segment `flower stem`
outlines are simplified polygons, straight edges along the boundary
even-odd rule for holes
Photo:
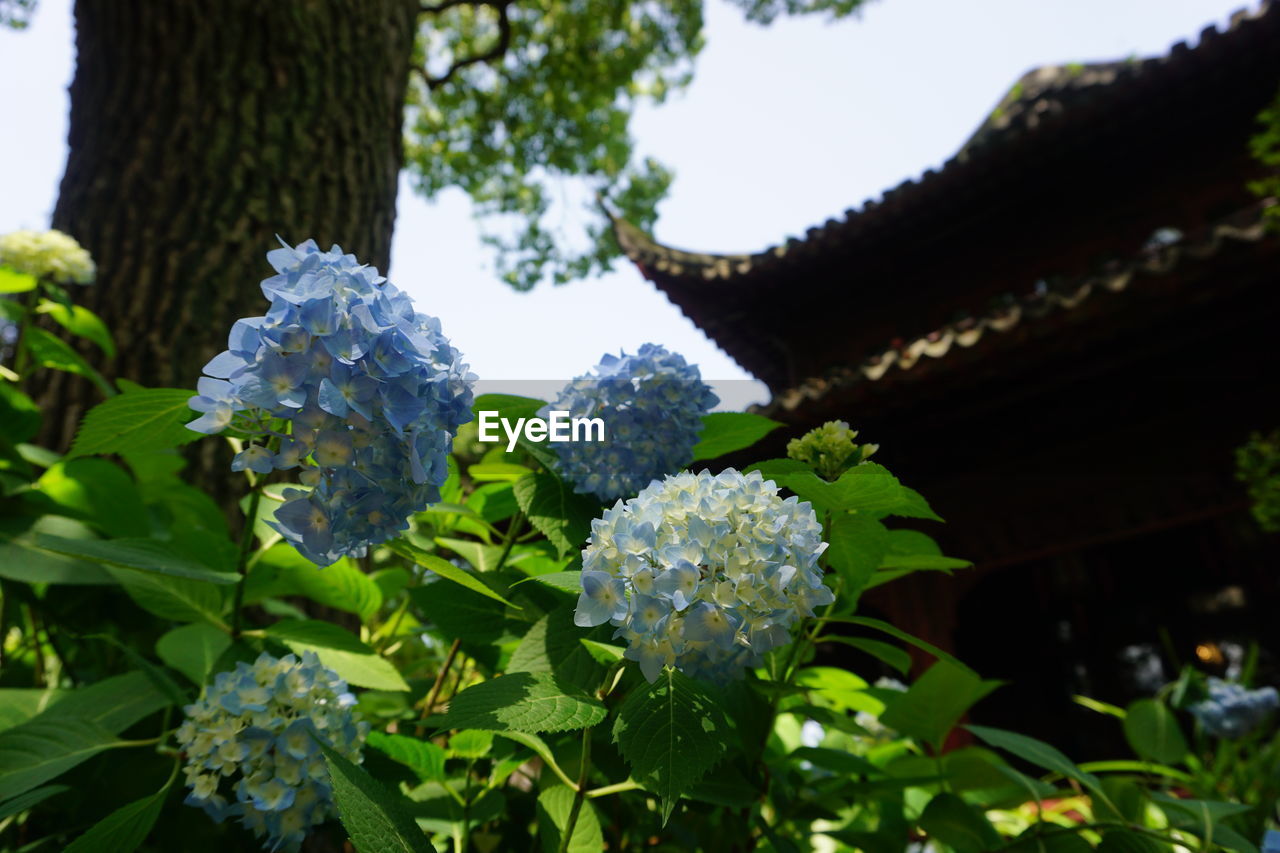
[[[440,692],[447,675],[452,666],[460,648],[460,639],[455,638],[450,647],[445,660],[440,669],[424,704],[422,714],[416,727],[416,737],[422,737],[425,728],[423,723],[430,714],[439,698]]]
[[[262,484],[257,482],[252,489],[245,521],[245,527],[241,535],[237,566],[237,571],[240,576],[236,586],[233,605],[231,637],[235,639],[241,635],[242,608],[247,570],[250,555],[253,549],[256,522],[262,494]]]
[[[567,853],[586,794],[586,784],[590,767],[591,727],[583,729],[581,763],[579,777],[573,803],[564,828],[561,835],[558,853]]]
[[[28,291],[23,303],[23,316],[19,328],[18,336],[15,344],[14,371],[17,375],[20,389],[25,381],[29,357],[26,341],[29,328],[33,322],[40,291],[39,282],[35,287]]]

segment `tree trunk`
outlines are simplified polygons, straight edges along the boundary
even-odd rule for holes
[[[52,225],[76,237],[92,254],[100,270],[97,284],[74,293],[114,331],[120,353],[113,363],[92,358],[108,377],[124,377],[148,386],[193,388],[205,361],[226,347],[227,332],[237,318],[265,313],[259,282],[273,272],[263,257],[279,236],[292,244],[313,237],[326,249],[333,242],[386,272],[402,153],[402,119],[419,4],[397,0],[76,0],[77,64],[71,94],[69,156]],[[39,398],[47,418],[42,441],[54,449],[68,446],[83,410],[99,399],[91,384],[72,375],[49,373]]]

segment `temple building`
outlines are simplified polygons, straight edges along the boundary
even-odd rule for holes
[[[719,255],[670,249],[622,220],[614,222],[618,243],[643,274],[735,360],[769,386],[773,400],[760,410],[799,431],[840,418],[882,447],[878,460],[923,494],[949,523],[928,529],[950,554],[971,559],[976,567],[950,576],[924,572],[871,591],[863,605],[958,655],[984,675],[1013,681],[978,707],[981,721],[1052,735],[1084,758],[1114,745],[1070,698],[1079,692],[1120,704],[1150,692],[1189,660],[1226,672],[1253,641],[1263,648],[1263,678],[1276,681],[1280,645],[1280,546],[1256,527],[1232,455],[1252,431],[1280,428],[1277,343],[1280,338],[1280,234],[1246,184],[1263,170],[1248,149],[1261,112],[1280,92],[1280,4],[1269,4],[1152,59],[1039,68],[1020,79],[957,154],[941,166],[778,246],[751,255]]]

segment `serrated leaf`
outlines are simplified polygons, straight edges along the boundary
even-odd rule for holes
[[[358,853],[435,853],[435,849],[407,812],[401,799],[384,788],[363,770],[325,744],[320,743],[326,762],[340,819]]]
[[[692,461],[711,459],[752,446],[769,433],[783,425],[779,422],[753,413],[727,412],[712,412],[701,417],[703,424],[698,443],[694,446]]]
[[[535,622],[516,647],[506,668],[507,672],[552,673],[557,678],[586,691],[595,690],[604,674],[604,669],[583,646],[581,641],[592,632],[600,639],[608,638],[612,630],[587,632],[573,624],[571,608],[558,608]]]
[[[124,454],[176,447],[196,440],[205,436],[186,428],[185,424],[198,415],[186,405],[194,393],[190,390],[162,388],[130,389],[90,409],[79,426],[68,457],[108,454]]]
[[[446,753],[443,748],[433,743],[402,735],[371,731],[367,738],[368,745],[381,751],[394,760],[410,768],[424,781],[439,781],[444,778]]]
[[[108,358],[115,358],[116,348],[110,332],[105,324],[95,313],[80,305],[66,305],[47,299],[42,299],[37,308],[37,312],[48,316],[72,334],[88,339],[97,345]]]
[[[222,617],[222,598],[217,586],[206,582],[107,566],[105,570],[125,591],[136,604],[149,612],[166,619],[184,622],[206,621],[215,626],[225,627]]]
[[[1163,702],[1150,698],[1137,700],[1129,706],[1124,717],[1123,727],[1128,743],[1140,757],[1166,764],[1180,764],[1188,754],[1188,746],[1173,714]]]
[[[231,644],[231,638],[224,632],[206,624],[196,623],[175,628],[160,637],[156,643],[156,654],[162,661],[185,675],[197,685],[203,685],[212,671],[213,666]]]
[[[579,729],[592,726],[604,719],[607,711],[600,701],[557,679],[550,673],[515,672],[470,686],[453,698],[440,724],[444,729],[475,729],[524,732],[533,734]]]
[[[37,534],[34,544],[40,549],[96,563],[104,566],[150,573],[222,585],[234,585],[241,578],[237,573],[215,571],[198,562],[185,558],[164,543],[153,539],[131,538],[105,540],[67,539],[46,534]]]
[[[315,653],[323,665],[333,670],[343,679],[353,685],[381,690],[406,691],[410,688],[391,662],[377,655],[373,649],[337,625],[317,620],[291,620],[276,622],[265,629],[266,635],[283,643],[296,653],[311,651]]]
[[[675,669],[667,668],[653,684],[642,684],[634,689],[620,708],[613,729],[613,736],[630,768],[632,777],[661,798],[664,824],[669,817],[679,797],[708,772],[723,757],[731,734],[728,722],[715,699],[702,685]]]
[[[27,791],[59,775],[113,745],[117,741],[112,733],[96,722],[71,716],[59,718],[40,716],[0,733],[0,801]]]
[[[363,621],[368,621],[382,605],[383,594],[376,582],[362,571],[349,558],[343,558],[323,569],[308,560],[286,543],[278,543],[267,550],[256,562],[247,577],[244,598],[246,604],[256,603],[266,598],[299,595],[323,605],[356,614]]]
[[[67,343],[49,332],[32,324],[27,329],[24,344],[33,362],[41,366],[79,375],[89,379],[95,384],[104,396],[111,397],[116,393],[114,388],[83,358]]]
[[[63,853],[131,853],[139,847],[149,834],[159,816],[171,783],[156,793],[132,802],[116,810],[93,826],[64,849]]]
[[[122,468],[105,459],[87,458],[61,461],[44,472],[34,486],[68,511],[59,514],[79,517],[109,537],[147,537],[151,535],[148,513],[136,485]]]
[[[543,472],[530,474],[515,482],[513,489],[520,508],[532,525],[555,546],[561,557],[582,548],[590,533],[591,522],[600,512],[600,506],[589,498],[576,494],[555,475]]]
[[[387,547],[395,553],[428,570],[445,579],[516,609],[521,609],[494,591],[482,581],[467,571],[437,556],[423,550],[402,539],[387,542]]]
[[[538,797],[539,817],[539,833],[542,839],[543,850],[549,853],[564,851],[571,853],[598,853],[605,849],[599,818],[592,803],[588,799],[582,802],[574,828],[567,845],[561,844],[576,794],[569,787],[559,785],[545,789]]]
[[[857,514],[840,514],[831,519],[827,532],[830,545],[827,555],[828,562],[844,580],[848,593],[855,593],[862,589],[886,556],[888,548],[888,532],[879,521],[869,516]]]
[[[581,592],[581,571],[558,571],[534,576],[517,582],[514,586],[534,582],[576,595]]]
[[[895,476],[878,464],[866,462],[856,466],[843,473],[836,482],[828,482],[809,471],[799,472],[785,477],[785,485],[802,498],[831,511],[851,510],[868,513],[888,513],[903,503],[904,489]]]

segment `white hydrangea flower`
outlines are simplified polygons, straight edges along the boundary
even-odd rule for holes
[[[90,284],[94,279],[97,270],[89,253],[75,239],[64,233],[56,230],[41,231],[19,230],[0,236],[0,265],[8,266],[22,273],[59,283]]]
[[[272,851],[297,851],[310,828],[336,815],[326,763],[317,738],[357,764],[369,725],[355,718],[352,708],[356,700],[336,673],[322,666],[313,652],[305,652],[300,660],[292,655],[276,658],[264,652],[252,665],[240,661],[235,670],[218,674],[202,698],[184,709],[187,717],[175,734],[186,755],[184,773],[190,792],[185,802],[201,807],[217,822],[236,816]]]
[[[692,676],[723,683],[758,665],[766,652],[789,641],[791,625],[835,598],[824,582],[817,559],[825,549],[821,527],[810,505],[793,497],[781,499],[776,485],[755,472],[745,475],[731,468],[719,474],[683,472],[652,483],[632,499],[618,503],[593,522],[591,539],[583,553],[582,591],[574,618],[579,627],[610,623],[618,627],[614,636],[628,641],[626,657],[638,662],[645,677],[652,682],[665,666],[674,666]]]

